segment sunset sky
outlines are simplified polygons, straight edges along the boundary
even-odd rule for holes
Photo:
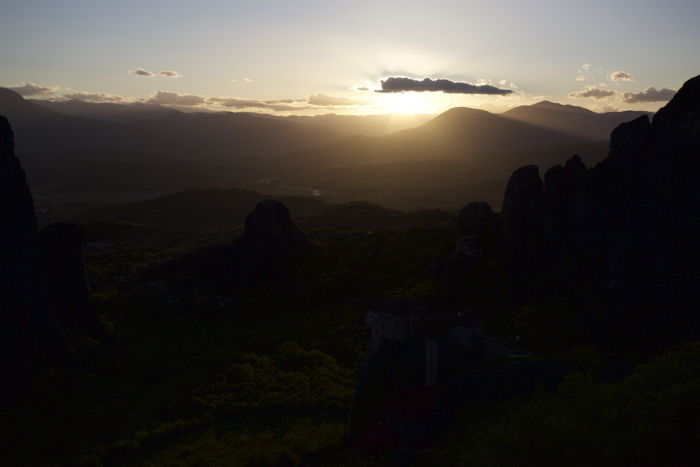
[[[0,31],[0,86],[11,87],[29,98],[81,98],[85,100],[125,102],[135,100],[178,105],[182,108],[272,112],[284,115],[326,113],[435,113],[458,105],[497,111],[545,99],[585,106],[595,110],[632,109],[657,110],[685,80],[700,73],[700,4],[697,0],[616,2],[524,1],[477,2],[469,1],[278,1],[111,1],[2,0]],[[423,91],[383,92],[380,80],[390,77],[427,78],[474,85],[446,93],[435,89]],[[483,94],[483,84],[504,92]]]

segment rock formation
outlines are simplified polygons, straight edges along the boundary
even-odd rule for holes
[[[272,200],[259,202],[254,211],[247,216],[245,223],[245,230],[243,236],[233,244],[229,266],[229,270],[238,277],[240,282],[253,285],[265,282],[282,283],[289,281],[288,271],[289,259],[293,256],[308,250],[308,244],[304,235],[292,222],[289,210],[282,203]]]
[[[281,255],[291,254],[304,251],[308,246],[305,236],[292,222],[290,212],[284,204],[274,200],[267,200],[259,203],[254,210],[246,217],[244,234],[240,241],[245,247],[276,250]]]
[[[25,378],[37,365],[58,361],[68,361],[71,357],[71,352],[50,311],[46,284],[38,242],[38,231],[33,202],[21,164],[14,154],[14,137],[7,118],[0,117],[0,333],[1,372],[4,380],[3,389],[12,393],[19,391]]]
[[[273,200],[261,201],[246,218],[244,234],[232,243],[206,248],[151,268],[142,274],[150,277],[179,276],[186,276],[195,282],[204,281],[216,283],[215,287],[226,294],[236,288],[269,284],[285,286],[291,284],[290,265],[294,257],[307,251],[308,243],[303,233],[293,224],[289,210],[282,203]]]
[[[48,226],[40,232],[39,239],[48,287],[48,295],[51,307],[56,318],[62,328],[78,331],[100,340],[109,345],[114,345],[113,338],[105,331],[100,322],[89,298],[89,288],[84,265],[84,235],[82,230],[78,225],[58,223]]]
[[[443,282],[448,292],[454,292],[459,278],[465,274],[481,258],[483,251],[483,237],[487,228],[493,225],[496,216],[486,202],[472,202],[461,209],[458,214],[457,225],[461,234],[454,251],[447,260],[444,266]]]
[[[652,123],[644,116],[619,126],[612,132],[608,157],[588,171],[577,156],[547,171],[542,184],[536,166],[526,166],[514,172],[507,186],[503,208],[505,229],[504,261],[515,274],[513,279],[522,289],[545,288],[548,296],[561,287],[590,287],[618,300],[625,296],[616,313],[636,314],[639,322],[642,309],[650,323],[649,332],[662,321],[671,321],[683,315],[687,318],[698,293],[690,292],[698,283],[700,258],[700,186],[696,179],[700,169],[700,75],[686,82],[673,99],[655,115]],[[671,296],[684,296],[685,302],[676,309],[667,310]]]
[[[504,197],[502,210],[505,221],[505,237],[502,251],[508,259],[507,264],[514,270],[531,270],[538,264],[537,259],[541,254],[544,238],[543,201],[543,184],[540,178],[538,166],[528,165],[516,170],[512,175],[507,185]]]

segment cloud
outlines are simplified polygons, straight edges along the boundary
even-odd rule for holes
[[[252,83],[253,81],[252,79],[248,78],[244,78],[244,81],[247,83]]]
[[[342,97],[331,96],[320,93],[309,96],[308,103],[312,105],[325,106],[338,106],[361,105],[366,105],[368,102],[348,98]]]
[[[160,71],[160,73],[159,74],[164,77],[175,78],[180,78],[182,75],[175,71]]]
[[[569,93],[568,97],[577,98],[589,98],[600,99],[610,97],[615,95],[615,91],[602,89],[592,86],[587,86],[585,90],[574,92]]]
[[[592,68],[592,64],[587,63],[580,65],[580,68],[586,71],[588,71]]]
[[[94,93],[82,91],[76,91],[76,92],[65,94],[62,97],[66,99],[75,99],[87,102],[100,103],[118,103],[123,101],[124,99],[120,96],[101,93]]]
[[[348,98],[331,96],[319,93],[311,96],[307,99],[293,98],[269,100],[264,100],[246,99],[231,97],[211,97],[207,99],[207,103],[235,109],[243,109],[248,108],[287,112],[314,109],[316,110],[341,106],[364,105],[368,103]]]
[[[208,99],[208,103],[214,103],[224,107],[240,109],[243,108],[257,108],[278,111],[295,111],[308,109],[312,107],[306,105],[292,105],[296,102],[307,102],[303,99],[287,99],[264,101],[237,98],[217,97],[212,97]]]
[[[289,98],[285,99],[267,100],[263,103],[270,104],[289,104],[301,102],[307,102],[307,100],[305,99],[298,99]]]
[[[12,90],[25,97],[30,96],[44,96],[54,94],[57,89],[56,87],[52,87],[44,86],[34,83],[30,82],[25,82],[20,85],[9,86],[6,88]]]
[[[381,89],[375,92],[388,93],[392,93],[409,91],[422,92],[438,92],[466,94],[477,94],[500,95],[512,94],[513,90],[500,89],[490,85],[477,85],[461,82],[455,82],[445,79],[436,79],[426,78],[420,80],[404,77],[389,77],[380,81],[381,85]]]
[[[624,71],[616,71],[612,73],[611,73],[609,77],[611,81],[634,81],[634,80],[633,76],[629,73]]]
[[[499,81],[499,83],[501,86],[505,86],[507,84],[507,80],[503,79]]]
[[[139,76],[147,77],[151,77],[155,76],[155,73],[149,71],[142,68],[136,68],[138,69],[132,70],[129,73]]]
[[[167,91],[158,91],[156,95],[152,97],[147,101],[148,103],[166,105],[173,104],[171,105],[194,106],[204,104],[206,103],[206,98],[196,95],[183,95]]]
[[[626,103],[635,103],[652,102],[669,101],[675,95],[676,91],[671,89],[665,88],[658,90],[654,87],[650,87],[637,93],[623,93],[623,101]]]
[[[579,75],[575,78],[577,82],[578,81],[583,81],[585,80],[585,76],[580,74],[581,75]]]

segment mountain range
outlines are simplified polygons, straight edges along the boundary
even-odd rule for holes
[[[312,117],[284,117],[248,112],[185,112],[155,104],[143,103],[116,104],[69,101],[26,100],[13,91],[0,88],[0,114],[12,120],[18,140],[17,153],[28,172],[29,182],[38,193],[108,193],[137,192],[150,193],[197,188],[234,186],[277,194],[316,194],[336,202],[357,199],[383,200],[387,188],[397,194],[418,187],[432,187],[439,191],[454,182],[478,187],[496,180],[500,182],[525,160],[545,165],[563,151],[580,153],[587,163],[595,163],[604,156],[607,136],[617,124],[647,113],[643,112],[596,113],[583,108],[546,102],[517,107],[501,114],[466,108],[453,108],[435,117],[382,115],[362,116],[323,115]],[[474,195],[487,198],[493,195],[475,188]],[[438,206],[447,200],[439,195],[432,205]],[[408,179],[397,174],[414,173]],[[359,183],[349,187],[351,177]]]

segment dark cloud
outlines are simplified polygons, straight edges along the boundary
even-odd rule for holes
[[[25,82],[21,85],[9,86],[6,88],[14,91],[23,96],[41,96],[50,95],[55,93],[56,88],[52,87],[44,86],[34,83],[29,82]]]
[[[87,102],[102,103],[115,103],[122,102],[124,99],[120,96],[101,93],[94,93],[82,91],[76,91],[76,92],[65,94],[62,97],[66,99],[75,99]]]
[[[181,77],[182,75],[175,71],[160,71],[160,73],[159,74],[164,77],[177,78]]]
[[[608,97],[615,95],[615,91],[602,89],[597,87],[589,86],[585,90],[574,92],[569,93],[569,97],[576,98],[589,98],[600,99]]]
[[[408,91],[425,92],[438,92],[466,94],[475,94],[502,95],[511,94],[513,90],[500,89],[490,85],[476,85],[460,82],[455,82],[445,79],[435,79],[427,78],[420,80],[403,77],[389,77],[381,81],[381,89],[375,92],[392,93]]]
[[[312,105],[325,106],[340,106],[361,105],[365,105],[368,103],[363,101],[342,97],[331,96],[320,93],[309,96],[308,103]]]
[[[624,71],[616,71],[610,74],[610,79],[613,81],[634,81],[634,80],[633,76],[629,73]]]
[[[139,76],[147,77],[151,77],[155,76],[155,73],[149,71],[142,68],[137,68],[137,69],[130,71],[130,73]]]
[[[668,101],[675,95],[676,91],[671,89],[665,88],[658,90],[654,87],[651,87],[637,93],[623,93],[623,101],[626,103],[659,102]]]
[[[192,106],[200,105],[206,103],[206,98],[196,95],[181,95],[174,92],[164,91],[160,91],[146,102],[154,104],[171,105]]]

